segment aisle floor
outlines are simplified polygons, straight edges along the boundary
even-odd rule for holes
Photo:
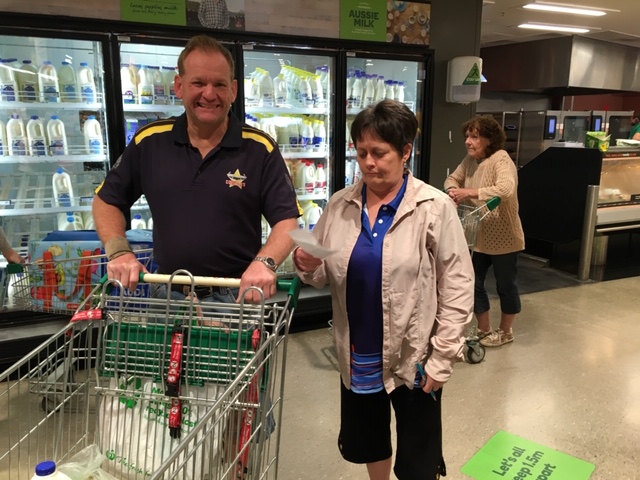
[[[443,392],[444,451],[448,469],[447,480],[471,479],[459,470],[500,429],[595,464],[596,468],[590,479],[607,480],[640,479],[640,347],[636,339],[640,337],[640,280],[636,277],[523,294],[523,310],[514,327],[515,343],[488,350],[485,360],[477,365],[459,363]],[[288,354],[279,475],[279,480],[368,479],[365,466],[347,464],[339,454],[336,441],[339,427],[339,381],[334,348],[327,328],[290,335]],[[493,300],[493,321],[497,323],[498,302]]]

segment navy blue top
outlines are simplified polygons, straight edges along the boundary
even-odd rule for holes
[[[403,185],[394,199],[380,208],[373,228],[371,229],[366,200],[366,185],[363,186],[362,197],[363,205],[362,218],[362,229],[351,255],[348,267],[346,296],[351,348],[351,390],[357,393],[375,393],[383,390],[382,371],[383,320],[382,307],[382,254],[384,238],[392,223],[406,190],[407,176],[405,176]]]

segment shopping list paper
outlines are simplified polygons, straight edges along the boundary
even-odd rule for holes
[[[337,250],[330,249],[322,246],[312,234],[306,230],[299,229],[297,230],[290,231],[289,234],[296,243],[299,246],[307,253],[319,259],[323,259],[335,253]]]

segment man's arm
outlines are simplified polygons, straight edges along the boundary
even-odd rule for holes
[[[140,272],[147,271],[136,258],[126,238],[126,218],[119,208],[109,204],[96,195],[93,202],[93,215],[97,232],[104,246],[109,261],[107,267],[109,279],[120,281],[124,287],[136,290]]]

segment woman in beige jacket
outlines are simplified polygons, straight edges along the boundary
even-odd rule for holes
[[[400,480],[435,479],[445,472],[442,450],[441,388],[451,375],[453,364],[462,358],[465,328],[470,320],[473,296],[473,273],[470,256],[454,203],[440,191],[413,177],[407,167],[417,130],[417,119],[403,103],[385,100],[360,112],[353,122],[351,131],[363,180],[333,195],[313,232],[319,243],[338,252],[320,261],[299,248],[294,251],[294,260],[302,280],[317,287],[330,284],[332,296],[334,337],[341,374],[341,427],[338,442],[342,456],[352,463],[365,463],[371,480],[389,480],[391,468],[390,404],[394,408],[397,426],[397,448],[394,472]],[[424,365],[425,377],[418,371]]]

